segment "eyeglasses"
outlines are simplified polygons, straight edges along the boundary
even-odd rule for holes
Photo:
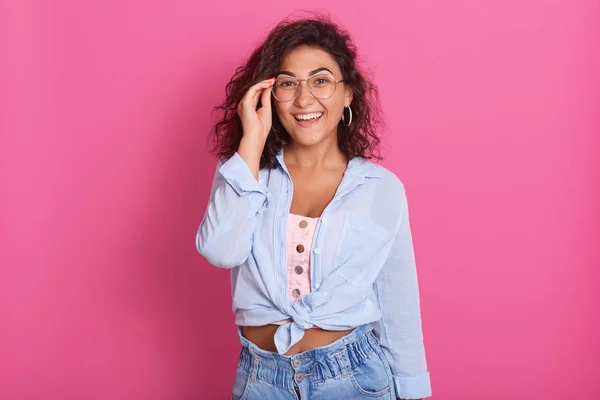
[[[300,91],[300,82],[305,81],[307,82],[308,89],[311,94],[318,99],[324,100],[333,96],[338,82],[343,82],[343,79],[337,80],[331,75],[323,74],[318,74],[305,79],[297,79],[293,77],[285,75],[282,75],[276,78],[272,92],[275,99],[281,102],[285,102],[290,101],[296,97]]]

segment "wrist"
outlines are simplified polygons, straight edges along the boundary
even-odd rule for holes
[[[241,140],[237,151],[239,155],[245,162],[248,166],[252,172],[255,178],[258,178],[258,172],[260,168],[260,161],[264,147],[265,143],[259,139],[252,137],[248,137],[244,136]]]

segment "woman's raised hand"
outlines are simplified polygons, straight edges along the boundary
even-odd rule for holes
[[[237,152],[250,168],[254,177],[258,179],[261,156],[269,133],[272,125],[272,115],[271,100],[272,86],[275,82],[275,78],[271,78],[260,82],[250,87],[238,105],[237,112],[241,120],[243,133]],[[261,107],[257,110],[259,97],[261,101]]]
[[[271,100],[272,86],[275,82],[275,78],[271,78],[257,83],[250,87],[238,105],[237,112],[241,120],[244,138],[260,139],[259,141],[264,145],[272,125],[272,117]],[[259,97],[261,101],[261,107],[257,110]]]

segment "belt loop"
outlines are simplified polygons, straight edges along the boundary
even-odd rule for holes
[[[349,373],[349,366],[346,360],[344,355],[342,353],[343,350],[336,353],[335,354],[342,372],[342,377],[346,377]]]
[[[253,354],[252,357],[252,365],[249,376],[251,382],[256,382],[257,378],[258,367],[259,361]]]

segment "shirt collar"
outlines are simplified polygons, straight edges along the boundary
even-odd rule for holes
[[[380,178],[381,176],[378,166],[367,159],[360,157],[355,157],[351,159],[348,165],[348,171],[357,177],[372,178]]]

